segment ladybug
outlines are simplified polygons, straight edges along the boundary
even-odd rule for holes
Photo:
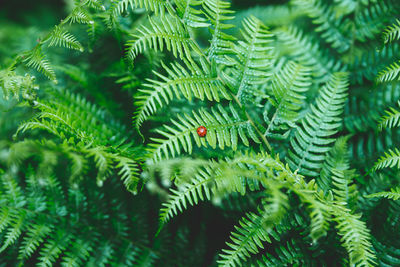
[[[197,128],[197,133],[200,137],[204,137],[206,135],[207,131],[206,127],[202,126],[201,126]]]

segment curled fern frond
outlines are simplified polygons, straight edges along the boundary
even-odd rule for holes
[[[127,42],[127,56],[132,62],[136,57],[136,56],[149,48],[156,50],[154,51],[163,50],[165,46],[167,50],[172,52],[173,56],[183,59],[185,58],[192,61],[191,53],[194,52],[201,56],[202,52],[197,45],[191,38],[184,24],[180,20],[175,17],[169,16],[165,16],[165,17],[158,19],[149,18],[150,27],[143,26],[137,30],[138,33],[131,35],[134,39]]]
[[[160,160],[164,157],[169,158],[169,156],[175,157],[181,153],[181,147],[187,153],[191,154],[193,149],[192,137],[198,147],[210,145],[213,149],[218,145],[222,150],[226,146],[236,150],[238,145],[238,135],[245,146],[249,145],[248,135],[256,144],[260,142],[254,129],[249,120],[242,118],[231,104],[228,112],[218,104],[217,108],[212,108],[211,113],[201,108],[198,112],[193,111],[193,117],[186,114],[183,116],[178,115],[178,120],[171,120],[176,127],[165,126],[166,130],[157,130],[157,132],[167,139],[152,138],[153,144],[150,144],[149,152],[154,160]],[[196,131],[199,126],[205,126],[208,132],[204,138],[199,137]]]
[[[211,68],[205,61],[201,60],[201,68],[193,62],[189,62],[184,60],[186,68],[178,63],[174,63],[169,67],[162,63],[164,69],[168,75],[168,77],[156,72],[154,73],[162,80],[159,81],[148,79],[148,83],[144,84],[145,89],[138,89],[141,94],[137,95],[135,104],[138,108],[134,116],[136,128],[139,129],[140,125],[151,115],[164,105],[163,102],[167,104],[175,97],[179,99],[182,96],[190,100],[191,100],[193,96],[202,100],[206,97],[210,101],[215,101],[219,102],[220,98],[230,99],[230,95],[218,78],[213,75]]]

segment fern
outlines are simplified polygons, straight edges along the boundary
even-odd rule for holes
[[[291,142],[292,149],[289,153],[289,164],[295,169],[299,169],[300,173],[310,176],[316,176],[322,165],[326,153],[329,149],[329,145],[334,141],[331,136],[336,133],[341,125],[338,117],[343,112],[343,108],[347,95],[347,75],[342,73],[335,73],[331,78],[329,82],[325,85],[316,101],[316,105],[311,106],[310,112],[305,117],[302,121],[301,126],[297,130],[294,138]]]
[[[387,27],[387,28],[384,32],[383,38],[384,36],[384,42],[387,43],[395,41],[400,39],[400,22],[397,18],[395,23],[391,26]]]
[[[239,136],[244,145],[249,146],[249,136],[255,143],[261,143],[254,129],[249,120],[242,119],[232,104],[229,106],[229,114],[222,106],[218,105],[217,107],[212,109],[212,114],[206,111],[201,109],[197,112],[193,112],[193,117],[187,115],[179,116],[177,121],[173,120],[172,122],[176,127],[175,129],[169,126],[165,126],[165,130],[157,130],[157,132],[167,139],[153,138],[153,142],[148,149],[154,160],[161,160],[164,155],[167,159],[171,154],[172,158],[181,153],[181,147],[186,152],[191,154],[193,150],[192,137],[198,147],[202,146],[206,147],[207,144],[213,148],[218,147],[222,149],[226,146],[236,150],[238,146]],[[205,138],[200,138],[196,131],[199,126],[207,127],[207,133]]]
[[[133,61],[139,53],[141,53],[149,48],[162,51],[165,46],[168,51],[171,51],[174,56],[182,59],[186,58],[191,61],[192,59],[192,51],[193,51],[200,55],[202,54],[201,50],[197,46],[197,45],[191,38],[184,25],[175,17],[166,16],[161,19],[156,20],[149,17],[150,28],[143,26],[139,29],[137,34],[131,35],[134,39],[129,41],[127,44],[127,54],[129,59]]]
[[[210,29],[212,36],[210,40],[210,44],[207,53],[208,58],[218,63],[229,64],[228,60],[224,59],[224,55],[227,54],[232,53],[232,41],[236,39],[232,36],[224,32],[225,31],[235,26],[231,25],[224,22],[234,19],[233,12],[230,8],[230,3],[226,1],[220,0],[206,0],[203,2],[203,6],[207,19],[211,22],[212,26]]]
[[[60,26],[56,26],[53,31],[50,35],[48,41],[49,42],[48,47],[55,46],[65,47],[65,48],[78,50],[82,52],[85,50],[82,46],[73,35],[68,32],[63,30]],[[48,40],[43,40],[45,42]]]
[[[233,65],[237,68],[227,70],[229,74],[225,73],[223,77],[227,82],[228,86],[235,92],[237,97],[241,103],[248,101],[250,95],[257,85],[264,84],[270,75],[268,71],[272,64],[272,55],[270,54],[272,49],[269,45],[272,36],[263,23],[255,17],[251,17],[250,19],[244,21],[244,29],[242,33],[244,41],[239,41],[235,48],[234,47],[236,58]]]
[[[207,21],[202,11],[197,9],[198,7],[202,5],[203,1],[201,0],[191,0],[187,1],[183,0],[180,0],[176,1],[177,8],[177,12],[180,17],[184,23],[185,24],[191,27],[198,28],[203,27],[207,27],[210,25]]]
[[[350,260],[350,264],[361,266],[370,266],[375,264],[375,260],[376,256],[371,248],[372,246],[369,235],[369,231],[364,222],[360,220],[361,215],[354,215],[341,210],[336,208],[335,213],[337,213],[335,220],[337,223],[338,234],[342,236],[341,240],[344,246],[349,254]]]
[[[266,120],[268,126],[264,134],[266,137],[275,130],[287,125],[291,128],[298,119],[302,101],[305,98],[303,94],[309,89],[310,84],[310,74],[309,69],[297,64],[293,62],[288,62],[280,71],[273,76],[272,81],[272,93],[274,98],[270,100],[275,109],[271,118]]]
[[[400,168],[400,151],[396,148],[393,150],[389,150],[387,153],[386,151],[382,157],[375,163],[374,168],[375,170],[389,167],[390,168],[395,167],[397,164],[397,168]]]
[[[158,73],[154,73],[163,81],[148,80],[149,83],[145,84],[146,89],[138,90],[142,93],[137,96],[137,100],[135,103],[138,107],[134,118],[136,127],[138,130],[143,121],[158,110],[158,106],[162,107],[164,101],[167,105],[175,97],[179,98],[183,96],[189,100],[191,100],[193,96],[203,101],[205,97],[210,101],[214,100],[218,102],[221,98],[230,99],[230,95],[220,81],[214,76],[210,67],[206,62],[202,61],[201,68],[193,62],[186,62],[185,63],[187,70],[181,65],[177,63],[173,64],[170,68],[162,63],[162,65],[169,77],[163,75]]]
[[[321,36],[326,42],[331,44],[333,48],[340,52],[344,52],[350,48],[350,41],[348,37],[343,35],[341,31],[341,23],[343,22],[341,17],[337,17],[333,11],[329,6],[324,4],[323,1],[315,0],[296,0],[292,2],[300,8],[306,10],[308,16],[309,16],[313,19],[313,23],[318,25],[315,32],[319,32]]]
[[[377,78],[379,82],[386,82],[395,81],[399,79],[400,67],[399,62],[394,62],[384,70],[380,72]]]
[[[390,192],[381,192],[368,195],[365,197],[371,198],[378,197],[382,197],[390,199],[397,200],[400,198],[400,188],[396,187],[398,188],[392,188]]]

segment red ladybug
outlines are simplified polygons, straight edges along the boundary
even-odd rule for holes
[[[206,135],[207,131],[206,127],[202,126],[201,126],[197,128],[197,133],[200,137],[204,137]]]

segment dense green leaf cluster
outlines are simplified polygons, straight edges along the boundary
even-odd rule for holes
[[[29,26],[1,19],[5,14],[0,11],[0,265],[9,266],[319,266],[396,266],[400,264],[400,189],[399,185],[400,151],[400,111],[394,106],[400,102],[399,21],[400,4],[393,0],[293,0],[278,4],[252,1],[260,5],[251,7],[240,0],[68,0],[63,20],[59,9],[45,12],[51,23],[36,18],[29,22]],[[201,125],[207,129],[204,137],[196,131]],[[32,14],[32,10],[20,10],[21,14]],[[37,3],[39,9],[48,5]]]

